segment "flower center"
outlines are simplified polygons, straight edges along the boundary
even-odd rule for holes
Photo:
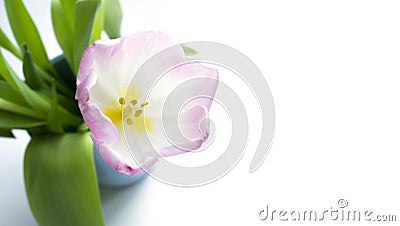
[[[132,100],[128,102],[127,103],[124,97],[120,97],[118,101],[121,106],[123,116],[125,120],[128,125],[133,125],[136,120],[133,118],[138,118],[143,115],[142,114],[144,109],[144,107],[148,105],[148,102],[144,102],[140,104],[137,103],[139,102],[135,99]]]
[[[110,119],[117,128],[122,129],[120,122],[128,126],[136,132],[148,132],[152,130],[151,123],[151,119],[147,116],[143,115],[144,109],[149,103],[147,102],[139,103],[137,99],[131,99],[130,101],[122,96],[125,92],[115,101],[114,107],[104,107],[103,110],[104,114]]]

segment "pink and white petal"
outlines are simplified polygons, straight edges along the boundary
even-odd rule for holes
[[[101,79],[98,84],[101,88],[100,90],[114,84],[121,89],[127,87],[130,81],[138,69],[146,60],[160,51],[165,49],[173,45],[173,43],[170,37],[160,32],[141,32],[117,40],[110,43],[107,41],[97,41],[95,50],[94,51],[95,59],[94,61],[95,69]],[[118,90],[113,94],[113,98],[116,94],[117,99],[120,94],[120,90]]]
[[[91,45],[85,51],[81,59],[80,66],[78,71],[77,82],[77,88],[75,98],[78,102],[79,106],[81,106],[88,102],[90,98],[90,90],[91,88],[95,83],[97,79],[96,75],[93,71],[91,67],[91,66],[93,62],[94,55],[93,57],[94,47],[95,46]]]
[[[189,109],[181,111],[177,122],[180,134],[168,134],[173,137],[176,137],[174,141],[173,140],[173,145],[169,144],[169,146],[166,145],[158,150],[158,154],[162,157],[172,156],[193,151],[199,149],[202,145],[208,138],[209,134],[209,129],[208,112],[203,106],[197,105]],[[163,122],[164,126],[168,126],[168,124]],[[173,119],[167,120],[172,121]]]
[[[90,90],[91,88],[95,83],[97,79],[97,78],[96,74],[92,71],[88,71],[86,75],[87,76],[81,76],[81,81],[77,84],[77,88],[75,97],[78,101],[78,103],[79,107],[80,107],[87,103],[90,99]]]
[[[93,101],[97,100],[108,106],[113,106],[113,102],[119,98],[122,90],[128,87],[130,81],[137,70],[147,59],[162,50],[173,45],[173,43],[170,37],[160,32],[142,32],[121,38],[112,40],[98,40],[86,49],[83,55],[78,73],[77,83],[78,85],[87,79],[87,77],[93,74],[97,76],[96,82],[91,86],[90,95],[96,97]]]
[[[97,150],[102,158],[104,159],[106,163],[114,169],[119,172],[123,172],[127,174],[133,172],[131,171],[135,171],[131,167],[123,161],[123,159],[118,153],[114,152],[111,148],[100,141],[96,140],[96,138],[92,136],[92,139],[95,145]]]
[[[85,81],[90,74],[92,69],[93,59],[94,61],[94,56],[93,54],[95,45],[93,44],[86,49],[82,55],[81,61],[79,66],[77,78],[77,83],[78,87],[83,81]]]
[[[208,138],[209,128],[207,110],[202,106],[196,106],[182,112],[181,112],[179,116],[170,115],[162,120],[161,117],[157,118],[148,118],[151,128],[146,131],[136,131],[129,126],[125,126],[124,129],[126,140],[130,147],[133,147],[135,158],[141,161],[147,157],[152,155],[164,157],[171,156],[192,151],[200,148],[203,142]]]
[[[99,72],[95,67],[97,63],[95,62],[96,51],[99,47],[95,42],[86,49],[83,54],[78,72],[77,81],[77,88],[75,97],[78,101],[80,107],[89,101],[97,103],[99,99],[108,106],[112,106],[111,99],[111,97],[116,90],[121,90],[117,87],[108,86],[110,87],[101,91],[99,96],[93,97],[93,88],[99,84],[99,75],[98,77]],[[100,80],[104,78],[100,77]]]
[[[118,138],[118,131],[117,129],[109,118],[105,116],[101,110],[97,105],[93,103],[88,102],[81,106],[81,112],[84,120],[90,129],[92,133],[92,135],[96,140],[108,145],[116,142]]]
[[[184,95],[176,95],[177,93],[171,96],[178,99],[171,102],[181,103],[186,102],[184,110],[190,109],[194,106],[199,105],[203,106],[208,110],[209,110],[217,89],[219,80],[218,70],[206,67],[199,63],[188,63],[180,66],[168,72],[160,79],[156,83],[149,94],[148,99],[149,104],[148,109],[149,114],[162,112],[166,98],[174,92],[176,92],[177,87],[179,87],[179,91]],[[197,96],[200,92],[203,96]],[[189,100],[188,97],[193,99]],[[179,99],[184,98],[186,99]]]
[[[184,143],[172,143],[162,134],[158,134],[161,132],[156,132],[153,130],[149,133],[137,133],[130,131],[126,129],[125,132],[128,144],[131,147],[136,160],[143,162],[148,158],[152,157],[156,158],[161,157],[167,157],[189,152],[196,149],[200,148],[204,141],[202,140],[197,140],[191,141],[186,139]]]
[[[180,113],[178,123],[179,121],[179,128],[185,138],[192,141],[197,140],[204,140],[208,138],[209,132],[209,125],[208,110],[204,107],[200,105],[195,105],[188,109],[185,109]]]
[[[96,140],[96,138],[92,136],[94,142],[97,150],[98,150],[100,155],[104,160],[107,164],[117,171],[129,175],[134,175],[143,172],[143,169],[148,169],[158,161],[158,159],[153,157],[146,158],[144,162],[140,164],[133,163],[133,159],[131,155],[127,157],[120,154],[121,150],[126,150],[124,151],[129,152],[129,151],[125,144],[121,146],[120,144],[111,147],[111,146],[106,145],[100,141]],[[119,152],[115,151],[119,149]]]
[[[201,93],[207,97],[198,97],[189,102],[185,106],[185,108],[188,109],[194,106],[199,105],[204,106],[208,110],[209,110],[216,92],[218,86],[219,80],[219,75],[216,69],[209,68],[205,66],[200,63],[191,63],[183,66],[184,67],[179,67],[174,70],[168,75],[168,79],[177,83],[181,83],[193,79],[198,79],[196,83],[190,83],[191,85],[187,87],[185,91],[193,93],[192,97],[195,97],[195,95],[200,92],[197,91],[201,89]]]
[[[149,95],[148,100],[149,104],[144,111],[145,116],[151,118],[152,130],[147,133],[155,149],[159,155],[164,157],[183,153],[200,148],[203,142],[208,138],[209,130],[208,112],[209,110],[218,85],[218,71],[208,68],[198,63],[181,65],[163,76],[153,88]],[[169,107],[175,108],[180,106],[170,106],[165,103],[166,99],[170,93],[174,92],[177,86],[186,81],[184,90],[185,94],[173,95],[178,99],[169,103],[183,103],[188,100],[179,98],[197,97],[185,103],[179,115],[173,115],[172,110],[168,110]],[[168,139],[164,131],[172,131]],[[206,96],[196,97],[199,92]],[[190,79],[205,78],[189,82]],[[152,147],[144,147],[143,151]],[[164,122],[161,118],[164,117]]]

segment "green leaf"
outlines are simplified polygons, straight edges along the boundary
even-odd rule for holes
[[[122,18],[123,15],[121,7],[119,0],[104,0],[105,8],[104,29],[110,38],[117,38],[121,36],[120,30],[121,26]]]
[[[55,85],[56,84],[53,84],[51,89],[52,91],[52,103],[48,118],[48,126],[49,130],[55,133],[62,133],[64,132],[63,127],[59,119],[60,117],[58,111],[58,100],[57,91]]]
[[[27,103],[20,93],[16,92],[15,89],[12,88],[10,84],[5,81],[0,81],[0,98],[3,99],[10,101],[23,106],[27,106],[28,105]]]
[[[36,69],[29,50],[27,46],[28,45],[23,44],[24,55],[23,60],[23,72],[25,77],[25,81],[28,86],[35,90],[44,89],[49,89],[49,87],[45,82]]]
[[[15,138],[15,137],[12,132],[11,129],[0,129],[0,137]]]
[[[15,55],[16,57],[21,58],[22,58],[21,52],[8,38],[1,28],[0,29],[0,46],[6,49]]]
[[[57,93],[58,111],[59,116],[58,119],[62,125],[71,126],[75,127],[80,125],[83,121],[82,117],[80,116],[81,114],[76,101],[70,99],[65,97],[62,95]],[[48,100],[50,98],[52,99],[48,102],[52,105],[50,106],[53,107],[53,96],[52,91],[46,90],[40,90],[36,93],[44,99]],[[55,81],[53,80],[53,84],[55,84]]]
[[[58,90],[69,97],[74,98],[74,96],[75,90],[73,90],[65,84],[63,82],[56,80],[55,83]],[[52,83],[54,79],[55,78],[46,71],[39,67],[35,67],[36,69],[43,78],[43,79],[49,83]]]
[[[10,112],[24,116],[30,117],[32,118],[45,120],[46,119],[43,114],[39,114],[35,112],[30,108],[25,106],[26,105],[20,105],[13,102],[9,101],[5,99],[0,98],[0,110],[4,110],[5,111]]]
[[[77,102],[74,99],[68,98],[61,94],[57,94],[58,103],[65,109],[72,113],[73,113],[79,116],[80,112]],[[50,90],[39,90],[38,92],[46,97],[52,97],[52,91]]]
[[[74,64],[73,70],[76,76],[78,70],[80,61],[84,50],[88,47],[92,32],[94,22],[99,4],[99,0],[79,0],[76,4],[74,34],[73,60]]]
[[[64,13],[65,18],[66,22],[67,23],[70,30],[72,31],[74,30],[75,20],[75,9],[77,0],[60,0]]]
[[[66,12],[64,8],[61,0],[52,0],[51,5],[51,13],[54,32],[57,40],[59,44],[70,67],[72,66],[73,50],[73,26],[70,26],[68,19],[69,17]],[[74,5],[75,7],[75,2]]]
[[[6,111],[0,110],[0,128],[13,129],[18,129],[16,128],[24,129],[41,126],[45,125],[46,123],[45,121],[41,121],[37,119],[32,118],[20,115]]]
[[[196,51],[188,46],[186,45],[181,45],[183,49],[185,55],[188,56],[192,56],[198,54],[197,51]]]
[[[104,0],[99,2],[101,3],[100,4],[96,14],[93,26],[91,37],[89,43],[91,43],[101,38],[101,34],[103,30],[104,23],[105,9],[105,5],[106,7]]]
[[[24,169],[25,185],[28,198],[32,212],[39,225],[44,226],[93,226],[100,226],[104,225],[102,217],[99,193],[93,159],[93,145],[88,132],[84,133],[68,133],[61,135],[43,135],[33,136],[25,152]]]
[[[50,110],[51,106],[51,99],[44,96],[36,92],[31,89],[19,78],[8,64],[5,59],[0,49],[0,73],[16,92],[21,94],[24,99],[37,115],[43,115],[47,116]],[[59,112],[60,116],[60,120],[64,125],[77,126],[82,122],[82,118],[69,112],[65,108],[60,107]]]
[[[44,114],[45,113],[50,109],[50,103],[47,102],[31,89],[18,77],[12,69],[7,63],[3,55],[1,49],[0,51],[0,73],[3,77],[14,89],[16,91],[22,95],[27,103],[33,108],[36,112]]]
[[[14,34],[15,38],[20,46],[24,43],[27,44],[32,53],[33,60],[41,67],[50,72],[54,74],[54,70],[48,58],[44,47],[37,29],[25,7],[22,0],[4,0],[9,21]]]

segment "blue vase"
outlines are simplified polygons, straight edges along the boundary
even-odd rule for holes
[[[138,174],[131,176],[119,172],[114,169],[107,164],[100,155],[96,148],[94,146],[94,158],[97,176],[98,182],[100,185],[110,187],[117,187],[130,185],[135,183],[146,177],[147,173],[146,172],[142,172]]]

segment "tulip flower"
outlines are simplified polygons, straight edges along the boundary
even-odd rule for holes
[[[153,92],[146,96],[149,90],[143,90],[141,84],[129,84],[136,72],[150,57],[174,44],[169,36],[159,32],[143,32],[121,38],[112,40],[100,40],[95,42],[84,51],[78,72],[76,97],[83,117],[91,132],[91,137],[102,158],[115,170],[130,175],[134,175],[151,166],[160,158],[175,155],[199,149],[208,136],[208,124],[202,125],[202,121],[208,117],[208,112],[212,102],[212,98],[203,98],[195,99],[183,108],[177,121],[181,132],[190,142],[180,146],[171,144],[165,136],[162,129],[163,122],[161,118],[162,102],[177,85],[189,79],[200,77],[210,79],[208,84],[201,83],[196,89],[205,89],[209,97],[214,97],[218,84],[218,72],[199,63],[193,63],[181,66],[172,70],[160,79]],[[140,150],[139,154],[133,158],[125,141],[134,138],[139,141],[144,136],[150,137],[154,144],[151,150]],[[172,57],[185,57],[183,48],[176,48],[176,52]]]

